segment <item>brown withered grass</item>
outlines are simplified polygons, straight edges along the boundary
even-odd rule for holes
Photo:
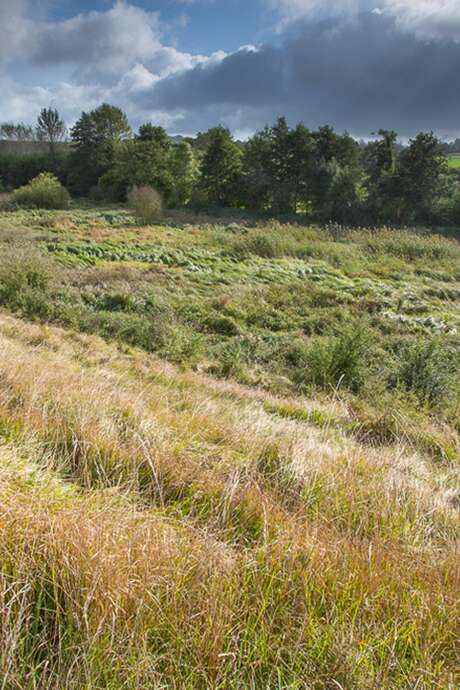
[[[0,316],[0,687],[7,689],[265,689],[330,689],[457,688],[460,682],[460,590],[458,461],[440,463],[401,442],[390,446],[361,444],[340,427],[281,417],[275,410],[295,404],[307,413],[315,409],[346,424],[351,413],[341,400],[284,400],[232,383],[215,381],[197,373],[184,372],[140,352],[124,353],[96,338],[28,324],[11,317]]]

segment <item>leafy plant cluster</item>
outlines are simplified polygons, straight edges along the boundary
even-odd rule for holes
[[[50,173],[44,172],[39,175],[26,185],[14,191],[11,198],[11,204],[24,208],[51,209],[65,209],[69,207],[70,203],[70,196],[68,192],[54,175]]]

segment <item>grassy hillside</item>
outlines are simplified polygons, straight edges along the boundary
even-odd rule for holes
[[[197,689],[456,688],[460,682],[459,411],[460,245],[454,240],[405,232],[302,228],[272,223],[255,227],[175,216],[156,227],[139,228],[125,210],[81,208],[68,212],[19,212],[0,215],[0,524],[1,577],[0,676],[5,688]]]

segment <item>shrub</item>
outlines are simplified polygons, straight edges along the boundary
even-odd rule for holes
[[[0,191],[0,212],[3,211],[10,210],[11,208],[11,203],[12,195],[7,193],[4,193]]]
[[[102,184],[98,184],[91,187],[89,191],[89,196],[90,200],[96,203],[101,203],[107,201],[107,193],[105,189],[100,185]]]
[[[18,206],[28,208],[55,209],[64,209],[69,207],[70,203],[70,196],[68,192],[54,175],[50,173],[45,172],[40,174],[25,186],[19,188],[13,193],[12,202]]]
[[[56,266],[37,252],[28,248],[27,250],[2,250],[0,254],[0,304],[14,311],[20,311],[30,317],[35,316],[46,317],[49,312],[50,299],[49,288],[52,276],[56,275]]]
[[[279,241],[275,238],[261,233],[252,235],[248,238],[247,245],[250,253],[263,258],[276,258],[283,255],[283,249],[281,246]]]
[[[240,338],[232,338],[218,347],[215,352],[216,360],[210,368],[210,373],[220,377],[226,378],[233,377],[240,381],[246,380],[246,373],[251,357],[250,349],[247,342]]]
[[[240,330],[237,324],[233,318],[223,315],[216,315],[212,314],[205,319],[205,325],[208,331],[225,336],[236,336],[240,334]]]
[[[450,216],[449,220],[455,225],[460,226],[460,189],[455,194],[451,202],[450,211],[449,216]]]
[[[257,232],[241,240],[236,241],[226,252],[237,259],[242,261],[252,256],[256,256],[267,259],[272,259],[281,257],[284,253],[283,246],[277,237],[270,236],[261,232]]]
[[[404,389],[415,393],[420,401],[432,404],[439,404],[452,396],[459,381],[458,371],[459,367],[458,358],[445,341],[441,338],[434,338],[426,342],[417,342],[404,348],[401,354],[400,363],[395,374],[391,378],[391,383]]]
[[[198,362],[204,351],[204,341],[202,335],[193,331],[190,327],[182,324],[170,323],[162,336],[162,345],[160,351],[160,355],[168,360],[178,364],[185,364],[192,365]]]
[[[301,343],[293,346],[287,354],[288,363],[295,369],[293,378],[300,387],[311,386],[326,390],[337,387],[340,385],[348,388],[354,392],[358,392],[364,385],[368,371],[368,352],[370,340],[369,332],[363,325],[345,327],[332,341],[322,342],[316,342],[309,347]]]
[[[128,204],[133,211],[137,219],[144,224],[148,224],[156,221],[160,219],[162,214],[163,204],[162,198],[159,192],[154,188],[146,186],[140,186],[132,189],[128,195]]]

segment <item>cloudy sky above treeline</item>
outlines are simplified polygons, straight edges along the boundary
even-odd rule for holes
[[[433,130],[445,139],[460,135],[460,0],[132,0],[0,0],[0,120],[33,122],[41,106],[57,107],[70,125],[84,111],[106,101],[120,106],[127,112],[134,126],[149,120],[166,127],[170,133],[192,134],[221,122],[241,138],[284,114],[292,124],[300,120],[312,128],[325,123],[363,138],[381,127],[396,129],[403,138],[422,130]]]

